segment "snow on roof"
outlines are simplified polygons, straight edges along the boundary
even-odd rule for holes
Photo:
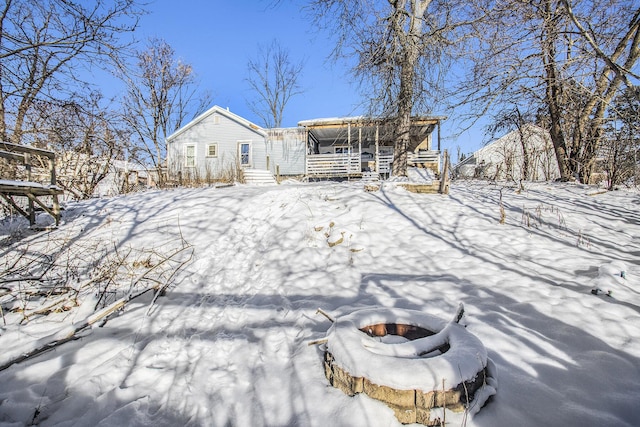
[[[167,137],[167,142],[170,142],[179,135],[186,131],[200,122],[215,113],[222,115],[266,137],[266,132],[264,129],[250,121],[236,114],[232,113],[229,109],[225,109],[215,104],[214,106],[191,121]]]
[[[361,115],[359,116],[331,117],[332,118],[321,118],[305,120],[298,122],[298,126],[306,127],[321,126],[328,126],[333,125],[340,126],[357,123],[381,123],[390,119],[386,117],[374,117]],[[414,116],[411,121],[434,121],[439,122],[447,119],[447,116]]]

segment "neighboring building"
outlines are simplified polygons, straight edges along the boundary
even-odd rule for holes
[[[158,175],[154,171],[150,171],[145,167],[137,163],[133,162],[118,160],[113,160],[110,164],[108,171],[104,178],[98,183],[94,190],[93,195],[98,197],[109,196],[113,196],[155,186],[156,185],[155,178]]]
[[[66,151],[57,156],[56,170],[58,183],[65,191],[65,196],[75,199],[81,199],[92,197],[112,196],[154,186],[156,185],[156,179],[157,174],[136,162],[117,160],[96,156],[92,156],[72,151]]]
[[[547,181],[557,179],[560,175],[551,138],[546,130],[536,125],[528,124],[519,129],[515,130],[485,146],[460,162],[453,169],[454,176],[465,178],[476,178],[496,180],[510,180]],[[524,176],[525,160],[528,159],[528,176]]]

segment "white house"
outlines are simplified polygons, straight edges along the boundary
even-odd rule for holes
[[[305,171],[306,141],[306,131],[301,128],[265,129],[219,106],[214,106],[178,130],[167,138],[167,165],[169,178],[202,181],[214,181],[218,179],[235,179],[240,168],[247,177],[250,171],[267,171],[272,175],[303,175]]]
[[[559,171],[552,142],[548,131],[536,125],[528,124],[521,128],[513,131],[498,139],[488,144],[460,162],[454,168],[454,176],[469,178],[474,177],[495,180],[512,180],[547,181],[559,178]],[[528,160],[528,176],[524,176],[525,160]]]
[[[373,171],[388,175],[393,160],[392,137],[389,121],[381,118],[353,117],[309,120],[300,122],[295,128],[264,129],[226,109],[214,106],[178,130],[167,138],[167,171],[169,180],[203,181],[210,182],[221,179],[226,180],[238,178],[242,169],[245,180],[267,174],[273,182],[273,175],[329,178],[362,177],[364,172]],[[444,117],[412,117],[411,122],[409,164],[432,168],[439,174],[440,162],[439,126]],[[437,129],[437,149],[433,148],[432,133]]]
[[[237,168],[249,168],[266,169],[266,144],[267,132],[253,123],[219,106],[214,106],[175,132],[167,138],[167,166],[169,176],[195,180],[214,180],[228,174],[235,174]]]

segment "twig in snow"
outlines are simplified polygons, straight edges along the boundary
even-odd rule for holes
[[[462,318],[464,315],[464,308],[463,303],[459,303],[459,305],[455,315],[453,319],[452,318],[452,322],[457,323],[459,323]]]
[[[316,314],[321,314],[325,317],[330,321],[333,323],[335,323],[335,319],[328,314],[320,308],[318,308],[316,312]]]
[[[323,338],[325,339],[322,339],[311,341],[308,343],[308,346],[316,345],[320,345],[325,343],[328,342],[328,338]]]

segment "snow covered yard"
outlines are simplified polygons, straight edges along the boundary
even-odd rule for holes
[[[192,257],[171,279],[166,295],[154,301],[151,292],[130,302],[119,315],[82,333],[83,337],[0,371],[0,424],[5,425],[118,426],[122,425],[265,426],[400,426],[387,406],[362,395],[350,397],[329,385],[322,368],[322,348],[307,343],[324,337],[330,323],[315,311],[320,308],[337,317],[370,306],[413,309],[449,319],[461,301],[467,311],[462,323],[481,340],[497,367],[498,393],[477,415],[467,421],[466,426],[638,426],[640,416],[640,195],[623,191],[597,194],[593,187],[559,184],[527,184],[525,191],[483,183],[453,183],[450,196],[413,194],[388,182],[378,192],[365,192],[361,183],[287,184],[278,186],[187,189],[148,193],[69,204],[58,230],[30,235],[17,233],[0,248],[4,270],[21,254],[49,252],[83,260],[91,248],[105,259],[116,253],[171,250],[182,240],[192,247]],[[85,318],[96,303],[96,295],[86,295],[80,306],[46,316],[34,316],[19,325],[22,314],[3,303],[4,324],[0,324],[0,365],[15,356],[15,348],[30,349],[36,341]],[[79,266],[79,281],[89,274]],[[450,426],[463,423],[453,418]]]

